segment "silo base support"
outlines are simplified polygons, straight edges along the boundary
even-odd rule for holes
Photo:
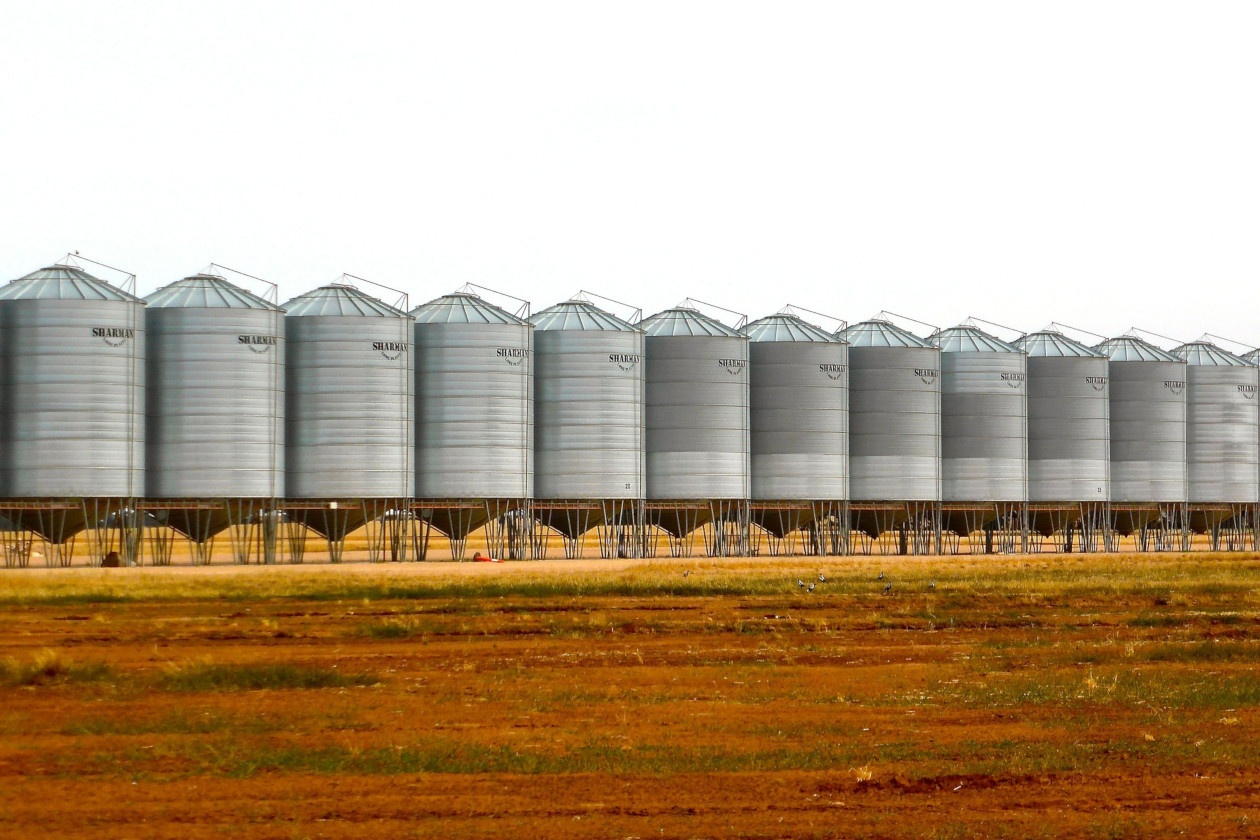
[[[156,566],[167,566],[171,565],[174,553],[174,545],[177,533],[172,529],[153,523],[144,529],[146,542],[148,547],[149,559],[150,564]]]
[[[752,501],[750,505],[751,522],[758,526],[751,552],[759,555],[763,542],[770,556],[787,556],[791,555],[818,556],[836,555],[848,553],[848,513],[846,504],[842,501],[784,502]]]
[[[970,554],[1011,554],[1025,550],[1027,530],[1027,508],[1022,502],[991,502],[970,504],[944,503],[941,508],[942,540],[945,553],[959,554],[965,551]]]
[[[1085,553],[1115,549],[1115,526],[1109,506],[1104,502],[1081,502],[1045,503],[1039,502],[1030,504],[1028,510],[1028,552],[1043,552],[1048,545],[1053,551],[1067,553]]]
[[[942,550],[940,504],[932,501],[911,501],[907,502],[849,502],[853,532],[863,553],[871,553],[876,546],[882,554],[939,554]]]
[[[1253,514],[1253,505],[1241,503],[1227,504],[1202,505],[1196,504],[1189,505],[1188,527],[1191,533],[1207,535],[1210,551],[1239,551],[1252,549],[1255,544],[1255,532]]]
[[[19,529],[6,521],[3,528],[0,532],[0,549],[4,555],[4,564],[6,568],[27,568],[29,564],[34,537],[32,532]]]
[[[565,557],[570,559],[583,557],[591,531],[597,536],[600,558],[634,558],[643,556],[643,502],[637,499],[535,500],[531,503],[536,527],[531,540],[531,557],[540,558],[546,555],[548,538],[551,532],[559,535]]]
[[[83,499],[82,504],[84,531],[90,566],[129,566],[138,565],[140,558],[141,534],[139,513],[134,500],[124,499]]]
[[[233,557],[237,565],[248,565],[252,560],[265,565],[271,565],[277,562],[280,526],[283,516],[275,499],[229,499],[226,504],[228,513],[229,535]]]
[[[1190,548],[1189,512],[1185,503],[1165,503],[1139,504],[1123,503],[1111,505],[1110,518],[1113,542],[1122,537],[1133,537],[1136,549],[1142,552],[1185,551]]]
[[[708,502],[689,500],[669,501],[653,500],[645,503],[646,523],[655,527],[645,542],[648,556],[656,556],[661,535],[665,535],[671,557],[692,557],[695,532],[708,523],[714,514]]]
[[[366,499],[362,501],[363,518],[365,523],[369,561],[374,562],[403,562],[408,559],[410,547],[415,541],[411,534],[416,522],[406,501],[401,499]]]
[[[485,500],[486,522],[486,539],[487,549],[492,557],[515,560],[527,559],[532,556],[533,546],[532,541],[533,533],[531,508],[529,500],[517,499]]]
[[[710,514],[707,522],[701,527],[708,557],[738,557],[749,556],[751,548],[750,542],[750,519],[749,504],[747,500],[713,500],[709,502]]]

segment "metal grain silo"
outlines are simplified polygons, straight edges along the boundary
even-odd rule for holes
[[[416,440],[416,496],[422,498],[459,499],[527,499],[533,495],[533,326],[472,293],[463,292],[443,296],[414,309]]]
[[[850,500],[858,501],[939,501],[941,497],[941,464],[940,349],[885,320],[872,320],[850,326],[839,335],[849,343]]]
[[[636,499],[644,496],[644,392],[643,333],[637,328],[584,300],[569,300],[546,309],[531,318],[534,328],[534,498],[539,499]]]
[[[958,326],[935,333],[931,342],[941,350],[941,410],[942,500],[946,502],[1023,502],[1027,496],[1027,359],[1021,350],[972,326]]]
[[[1125,504],[1184,503],[1187,499],[1186,361],[1135,337],[1121,336],[1103,342],[1093,348],[1109,358],[1110,418],[1111,502]]]
[[[1015,344],[1027,353],[1029,500],[1033,502],[1106,502],[1109,494],[1109,420],[1108,361],[1106,357],[1055,331],[1040,331],[1024,336]]]
[[[138,497],[145,492],[145,314],[143,301],[75,267],[59,264],[31,273],[0,288],[0,334],[3,338],[4,398],[0,408],[0,496],[11,498],[38,497]]]
[[[284,385],[285,341],[283,314],[279,307],[217,275],[197,274],[162,287],[148,296],[148,497],[155,499],[201,498],[268,499],[284,496]],[[194,539],[206,536],[200,528]]]
[[[677,306],[644,320],[646,363],[646,483],[648,499],[747,499],[750,492],[748,338],[694,309]]]
[[[410,497],[415,467],[413,404],[414,375],[411,316],[348,284],[330,284],[296,297],[285,304],[286,366],[286,486],[288,499],[405,499]]]
[[[1188,501],[1192,504],[1253,504],[1260,500],[1260,414],[1257,410],[1258,370],[1255,366],[1207,341],[1195,341],[1176,348],[1172,354],[1186,361],[1187,445]]]
[[[775,314],[749,324],[744,333],[749,337],[750,376],[751,490],[753,500],[845,500],[848,494],[848,461],[849,345],[793,314]]]

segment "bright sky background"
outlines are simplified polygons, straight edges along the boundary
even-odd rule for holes
[[[278,282],[281,301],[350,272],[407,291],[413,306],[471,281],[531,300],[536,312],[583,287],[655,312],[689,296],[761,317],[791,302],[857,322],[884,308],[943,326],[973,315],[1025,330],[1056,320],[1111,334],[1136,325],[1185,340],[1209,331],[1260,345],[1256,292],[1260,269],[1260,5],[1253,3],[1064,2],[664,3],[272,3],[0,2],[0,280],[15,278],[73,251],[136,272],[141,294],[218,262]]]

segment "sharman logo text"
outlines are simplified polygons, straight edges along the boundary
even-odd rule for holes
[[[503,358],[509,365],[515,366],[519,366],[529,354],[529,350],[524,348],[498,348],[496,354],[499,358]]]
[[[744,359],[719,359],[718,364],[726,370],[730,375],[737,375],[743,370],[747,363]]]
[[[238,344],[247,345],[252,352],[259,354],[264,354],[268,352],[272,346],[277,345],[277,340],[275,336],[265,335],[238,335]]]
[[[134,337],[134,329],[128,328],[117,328],[97,327],[92,329],[91,333],[93,337],[102,338],[107,345],[114,346],[120,346],[128,340]]]
[[[614,364],[622,371],[630,371],[640,362],[640,354],[633,354],[613,353],[608,356],[610,362]]]
[[[407,351],[407,342],[383,341],[372,342],[372,349],[380,352],[382,356],[388,360],[397,360],[401,355]]]

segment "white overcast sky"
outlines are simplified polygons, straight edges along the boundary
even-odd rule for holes
[[[350,272],[407,291],[414,305],[471,281],[531,300],[536,311],[584,288],[658,312],[688,296],[760,317],[791,302],[857,322],[885,309],[944,326],[973,315],[1026,330],[1057,320],[1111,334],[1135,325],[1185,340],[1209,331],[1260,345],[1256,292],[1260,269],[1260,4],[1135,2],[605,3],[272,3],[68,3],[0,0],[0,280],[15,278],[73,251],[136,272],[141,294],[218,262],[278,282],[281,301]]]

